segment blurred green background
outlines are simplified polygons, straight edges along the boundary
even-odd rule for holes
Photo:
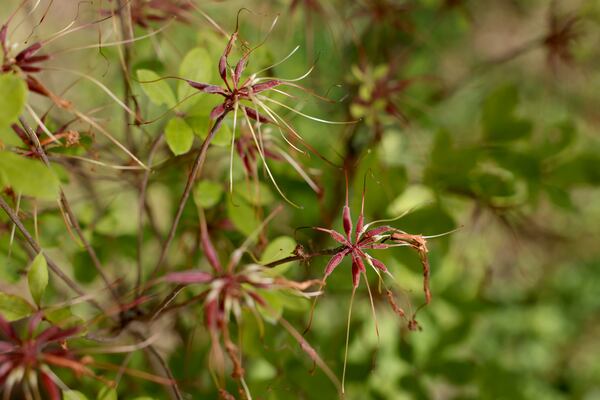
[[[367,292],[362,285],[354,302],[346,383],[346,399],[600,399],[600,125],[600,1],[421,0],[293,1],[247,1],[197,2],[226,32],[233,32],[239,9],[240,37],[254,47],[266,39],[253,55],[247,70],[257,71],[276,62],[300,46],[294,56],[268,71],[278,77],[295,78],[316,67],[300,84],[335,101],[327,104],[299,90],[285,103],[312,116],[335,121],[358,121],[349,125],[331,125],[305,119],[282,108],[277,109],[323,157],[350,170],[350,203],[356,216],[366,181],[366,221],[408,214],[391,225],[411,233],[433,235],[456,231],[429,241],[433,301],[417,315],[422,331],[411,332],[390,308],[384,294],[374,294],[381,336],[376,336]],[[269,224],[267,239],[289,236],[309,250],[335,246],[326,236],[299,227],[331,226],[339,230],[344,191],[343,174],[316,156],[297,156],[324,190],[319,198],[288,164],[271,163],[278,185],[302,210],[285,203],[267,178],[261,201],[246,198],[242,165],[236,158],[234,203],[228,195],[228,130],[212,150],[202,179],[220,183],[226,194],[206,211],[220,249],[234,249],[276,204],[284,203],[285,211]],[[76,199],[76,211],[89,238],[113,276],[134,282],[137,175],[74,163],[57,155],[70,196]],[[248,384],[255,399],[334,399],[337,391],[280,326],[267,324],[262,337],[251,316],[242,332]],[[180,62],[191,49],[203,49],[205,55],[193,70],[203,79],[218,84],[217,61],[227,41],[195,10],[187,23],[174,22],[155,35],[132,45],[132,71],[150,69],[160,76],[180,74]],[[217,397],[206,363],[209,337],[203,328],[201,304],[168,315],[156,324],[166,333],[157,343],[190,399]],[[336,374],[341,375],[351,283],[348,259],[331,278],[316,308],[313,324],[306,337]],[[156,220],[146,226],[144,249],[145,269],[150,270],[160,248],[152,230],[165,235],[182,190],[192,153],[175,156],[163,145],[155,158],[163,163],[151,177],[148,200]],[[41,203],[39,219],[41,243],[89,288],[102,288],[84,251],[71,240],[54,203]],[[83,111],[101,107],[97,115],[114,134],[123,139],[121,111],[99,87],[75,75],[42,72],[57,93],[77,81],[65,96]],[[396,281],[385,279],[408,311],[423,303],[421,267],[417,255],[401,248],[374,252],[387,265]],[[90,74],[121,96],[123,89],[116,47],[68,52],[50,60],[52,64]],[[0,216],[0,287],[13,292],[26,292],[22,275],[29,258],[16,245],[9,256],[10,225],[4,215]],[[180,269],[207,265],[195,246],[197,223],[196,207],[190,201],[168,262]],[[53,51],[119,39],[111,22],[103,23],[51,43]],[[46,39],[75,16],[74,2],[58,1],[50,7],[46,20],[33,34]],[[119,398],[167,397],[159,386],[125,375],[118,385]],[[179,114],[200,137],[212,104],[206,95]],[[105,140],[82,142],[72,155],[98,155],[117,164],[125,159]],[[172,113],[138,131],[137,155],[146,160],[150,143],[176,115]],[[290,264],[285,276],[300,279],[320,277],[328,258],[320,257],[308,265]],[[310,303],[281,304],[285,316],[301,332],[307,322]],[[134,93],[147,120],[160,116],[168,107],[154,105],[134,81]],[[72,387],[93,398],[100,384],[87,378],[64,377]],[[90,20],[98,9],[113,6],[106,2],[82,6],[81,21]],[[148,369],[142,352],[136,352],[127,359],[131,368]],[[18,2],[4,0],[0,12],[4,20]],[[52,116],[57,125],[68,118],[64,111],[54,110]],[[30,97],[35,109],[46,110],[45,99]],[[19,31],[25,38],[33,23],[29,21]],[[267,34],[276,15],[280,18],[272,33]],[[80,124],[81,137],[93,137]],[[124,356],[104,357],[118,364]],[[1,133],[0,138],[9,146],[9,134]],[[58,302],[60,289],[48,297]],[[377,277],[372,274],[371,288],[377,288]],[[85,186],[90,178],[95,196]],[[80,316],[91,314],[81,305]],[[136,37],[149,31],[138,27]]]

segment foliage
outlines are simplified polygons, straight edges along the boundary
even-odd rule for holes
[[[600,2],[414,0],[204,2],[188,0],[70,2],[7,0],[0,9],[0,209],[0,392],[3,398],[133,400],[217,398],[224,399],[596,399],[600,394],[599,287],[600,149],[597,117]]]

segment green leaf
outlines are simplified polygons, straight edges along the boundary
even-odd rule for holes
[[[510,173],[503,174],[487,172],[482,172],[477,174],[473,178],[473,190],[481,197],[490,199],[500,197],[508,197],[514,195],[516,191],[515,182]]]
[[[449,132],[441,129],[437,134],[434,141],[429,163],[425,171],[424,180],[427,185],[431,186],[435,189],[443,189],[461,191],[467,190],[469,184],[468,175],[476,165],[481,154],[481,152],[472,148],[462,148],[455,145]]]
[[[250,235],[259,227],[260,223],[254,209],[242,199],[238,196],[234,196],[232,200],[227,202],[227,210],[229,219],[231,220],[236,229],[246,235]]]
[[[209,83],[212,77],[212,73],[214,66],[210,54],[203,48],[195,48],[188,52],[181,63],[179,71],[179,75],[184,78],[198,82]],[[181,101],[199,90],[192,88],[186,81],[180,81],[178,84],[178,98]],[[186,102],[188,105],[195,101],[191,99],[198,99],[204,94],[198,94]]]
[[[63,400],[88,400],[88,398],[82,393],[78,391],[72,390],[68,390],[63,392]]]
[[[97,400],[118,400],[117,391],[113,388],[111,388],[107,386],[104,386],[99,392],[97,398]]]
[[[44,311],[44,317],[53,324],[64,329],[76,326],[80,326],[84,324],[84,321],[79,317],[73,314],[70,307],[61,307],[63,308],[52,309],[48,309]]]
[[[251,183],[250,185],[243,184],[236,187],[244,190],[236,190],[243,198],[251,204],[257,206],[262,206],[270,204],[274,201],[274,197],[269,186],[262,182],[255,183]]]
[[[14,321],[28,316],[35,312],[35,308],[25,300],[20,297],[0,292],[0,313],[3,317],[9,321]]]
[[[277,260],[290,256],[293,252],[297,244],[295,240],[288,236],[280,236],[270,242],[264,251],[260,259],[260,264],[264,265]],[[265,272],[266,275],[273,276],[283,274],[294,262],[287,262],[289,263],[281,264]]]
[[[48,270],[46,260],[43,254],[40,252],[34,259],[29,269],[28,275],[28,279],[29,289],[32,296],[36,304],[40,305],[42,297],[44,293],[48,283]]]
[[[191,117],[186,118],[186,120],[193,130],[196,135],[204,140],[206,138],[210,127],[211,126],[208,115],[204,116],[200,115],[196,115]],[[232,130],[228,123],[224,122],[219,129],[211,142],[212,145],[221,146],[225,147],[231,145],[232,134]]]
[[[198,183],[195,187],[193,193],[193,198],[196,205],[201,208],[209,208],[215,206],[220,200],[222,196],[223,192],[223,188],[221,184],[207,180],[203,180]]]
[[[24,81],[16,75],[11,73],[0,75],[0,93],[3,93],[0,97],[0,128],[6,127],[15,122],[21,113],[22,113],[26,103],[28,90]]]
[[[146,83],[141,83],[142,88],[152,103],[159,105],[166,105],[169,107],[174,107],[177,103],[173,91],[165,80],[157,80],[161,78],[154,72],[150,70],[140,69],[137,72],[138,80],[141,82],[157,81],[156,82]]]
[[[175,155],[179,155],[187,153],[191,149],[194,139],[194,135],[192,130],[188,124],[181,118],[173,118],[168,123],[165,129],[166,142],[171,150]]]
[[[519,99],[519,94],[516,85],[511,84],[499,88],[490,93],[484,101],[482,109],[482,122],[485,136],[489,139],[495,141],[509,141],[523,138],[529,135],[532,129],[532,125],[530,121],[518,118],[514,115]]]
[[[38,160],[29,159],[13,153],[5,151],[0,151],[0,187],[7,186],[11,186],[14,191],[21,194],[47,200],[52,200],[58,197],[60,187],[60,183],[53,170],[47,167]]]
[[[21,263],[15,259],[14,252],[10,257],[6,254],[2,254],[0,250],[0,280],[4,283],[14,284],[18,282],[21,276],[20,274],[23,268]]]

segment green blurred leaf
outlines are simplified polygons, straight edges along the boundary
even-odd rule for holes
[[[215,67],[215,64],[211,58],[210,54],[203,48],[195,48],[188,52],[181,63],[179,70],[179,75],[183,78],[197,82],[210,83],[212,76],[212,72]],[[186,81],[180,81],[178,84],[178,97],[180,102],[192,94],[198,92],[198,90],[193,88]],[[188,104],[197,99],[204,94],[198,94],[190,99]]]
[[[81,326],[84,322],[81,318],[73,314],[70,307],[60,307],[62,308],[50,309],[44,311],[44,317],[49,321],[55,325],[60,327],[64,329],[76,326]]]
[[[274,201],[274,197],[269,186],[262,182],[252,182],[248,184],[246,183],[238,184],[236,187],[236,192],[247,201],[251,204],[255,206],[262,206],[270,204]]]
[[[22,264],[15,259],[14,252],[10,257],[0,252],[0,266],[2,266],[0,269],[0,280],[9,284],[13,284],[19,281],[22,268]]]
[[[3,93],[0,97],[0,128],[4,128],[9,126],[16,121],[23,111],[26,103],[28,90],[24,81],[18,75],[11,73],[0,74],[0,93]]]
[[[28,316],[35,312],[35,308],[25,300],[20,297],[0,292],[0,313],[3,317],[9,321],[17,320]]]
[[[239,196],[235,196],[229,201],[227,201],[227,213],[229,218],[238,231],[246,235],[250,235],[260,226],[260,222],[256,213],[255,209],[251,207],[248,203]]]
[[[434,141],[428,166],[425,171],[424,179],[425,183],[439,190],[441,189],[462,192],[469,191],[469,175],[476,165],[481,153],[473,148],[462,148],[455,146],[450,133],[444,130],[440,130],[437,134]]]
[[[485,137],[493,141],[509,141],[519,139],[526,137],[531,133],[532,125],[529,121],[516,117],[514,114],[519,101],[519,93],[516,85],[511,84],[498,88],[490,93],[484,101],[482,108],[482,121]]]
[[[191,116],[185,119],[191,127],[196,135],[203,139],[207,137],[211,125],[207,112],[207,116],[199,115]],[[232,130],[228,123],[224,122],[213,138],[211,144],[218,146],[230,146],[232,137]]]
[[[175,106],[177,102],[173,91],[165,80],[159,80],[161,77],[151,70],[139,69],[137,72],[138,79],[141,83],[142,90],[146,93],[151,102],[157,105],[165,105],[170,108]],[[151,83],[142,83],[144,82],[149,82]],[[157,81],[155,82],[150,82],[151,81]]]
[[[88,400],[88,398],[82,393],[78,391],[72,390],[68,390],[63,392],[63,399],[66,400]]]
[[[541,147],[541,150],[544,155],[551,157],[556,155],[564,150],[576,140],[577,130],[575,123],[571,120],[566,120],[552,126],[544,135],[544,141]]]
[[[260,259],[260,264],[265,265],[271,262],[290,256],[293,252],[297,244],[295,240],[288,236],[280,236],[271,241],[264,251]],[[283,274],[294,262],[287,262],[289,263],[281,264],[265,272],[265,274],[272,276]]]
[[[28,275],[28,281],[30,293],[36,304],[40,305],[42,297],[48,284],[48,270],[46,260],[43,253],[39,253],[34,259],[29,268]]]
[[[548,175],[548,179],[554,186],[563,187],[570,187],[580,185],[596,185],[600,184],[600,155],[592,152],[586,152],[576,156],[570,160],[556,166]]]
[[[481,197],[489,199],[501,197],[509,197],[515,195],[516,189],[514,179],[511,179],[510,175],[487,172],[481,172],[474,175],[472,179],[474,192]]]
[[[0,151],[0,186],[11,186],[15,192],[23,195],[35,197],[46,200],[52,200],[58,198],[60,183],[53,170],[47,167],[38,160],[29,159],[13,153],[5,151]]]
[[[165,127],[165,136],[168,146],[175,155],[179,155],[187,153],[191,149],[194,139],[193,131],[183,119],[177,117],[170,120]]]
[[[107,386],[104,386],[99,392],[97,398],[97,400],[118,400],[117,391],[113,388],[111,388]]]
[[[214,182],[206,180],[201,180],[195,187],[193,191],[193,198],[195,203],[198,207],[205,208],[210,208],[214,206],[219,203],[223,194],[223,188],[221,184]]]
[[[466,360],[451,359],[447,360],[443,360],[437,361],[427,369],[429,373],[441,375],[453,383],[460,385],[465,385],[472,381],[476,371],[477,366],[472,360]]]

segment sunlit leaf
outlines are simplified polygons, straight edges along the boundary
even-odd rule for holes
[[[207,50],[203,48],[195,48],[188,52],[181,63],[179,70],[179,75],[183,78],[197,82],[210,83],[212,76],[212,72],[215,68],[214,62]],[[180,101],[198,91],[185,82],[181,80],[178,84],[178,96]],[[197,99],[204,94],[199,94],[192,98]],[[190,103],[196,100],[189,100]]]
[[[142,90],[146,93],[151,102],[157,105],[165,105],[169,107],[174,107],[177,102],[174,94],[171,88],[165,80],[160,80],[160,76],[151,70],[139,69],[137,72],[138,79],[141,83]]]
[[[0,74],[0,93],[3,93],[0,97],[0,129],[8,127],[12,123],[16,121],[23,111],[27,98],[27,86],[23,80],[15,74],[10,73]]]
[[[46,260],[43,254],[39,253],[34,259],[32,263],[29,268],[28,275],[28,279],[29,289],[32,296],[36,304],[40,305],[42,297],[48,284],[48,270]]]
[[[32,314],[35,310],[35,308],[25,300],[20,297],[0,292],[0,315],[1,313],[6,320],[12,321],[20,319],[28,316]]]
[[[17,193],[46,200],[57,199],[59,192],[60,183],[53,170],[45,166],[41,161],[27,158],[7,151],[0,151],[0,186],[10,186]]]
[[[179,155],[187,153],[191,149],[194,139],[194,135],[192,130],[182,118],[172,118],[167,124],[165,128],[165,136],[168,146],[175,155]]]
[[[195,203],[198,207],[205,208],[209,208],[215,206],[220,200],[222,196],[223,192],[223,188],[222,184],[206,180],[202,180],[194,187],[193,194],[193,198]]]

